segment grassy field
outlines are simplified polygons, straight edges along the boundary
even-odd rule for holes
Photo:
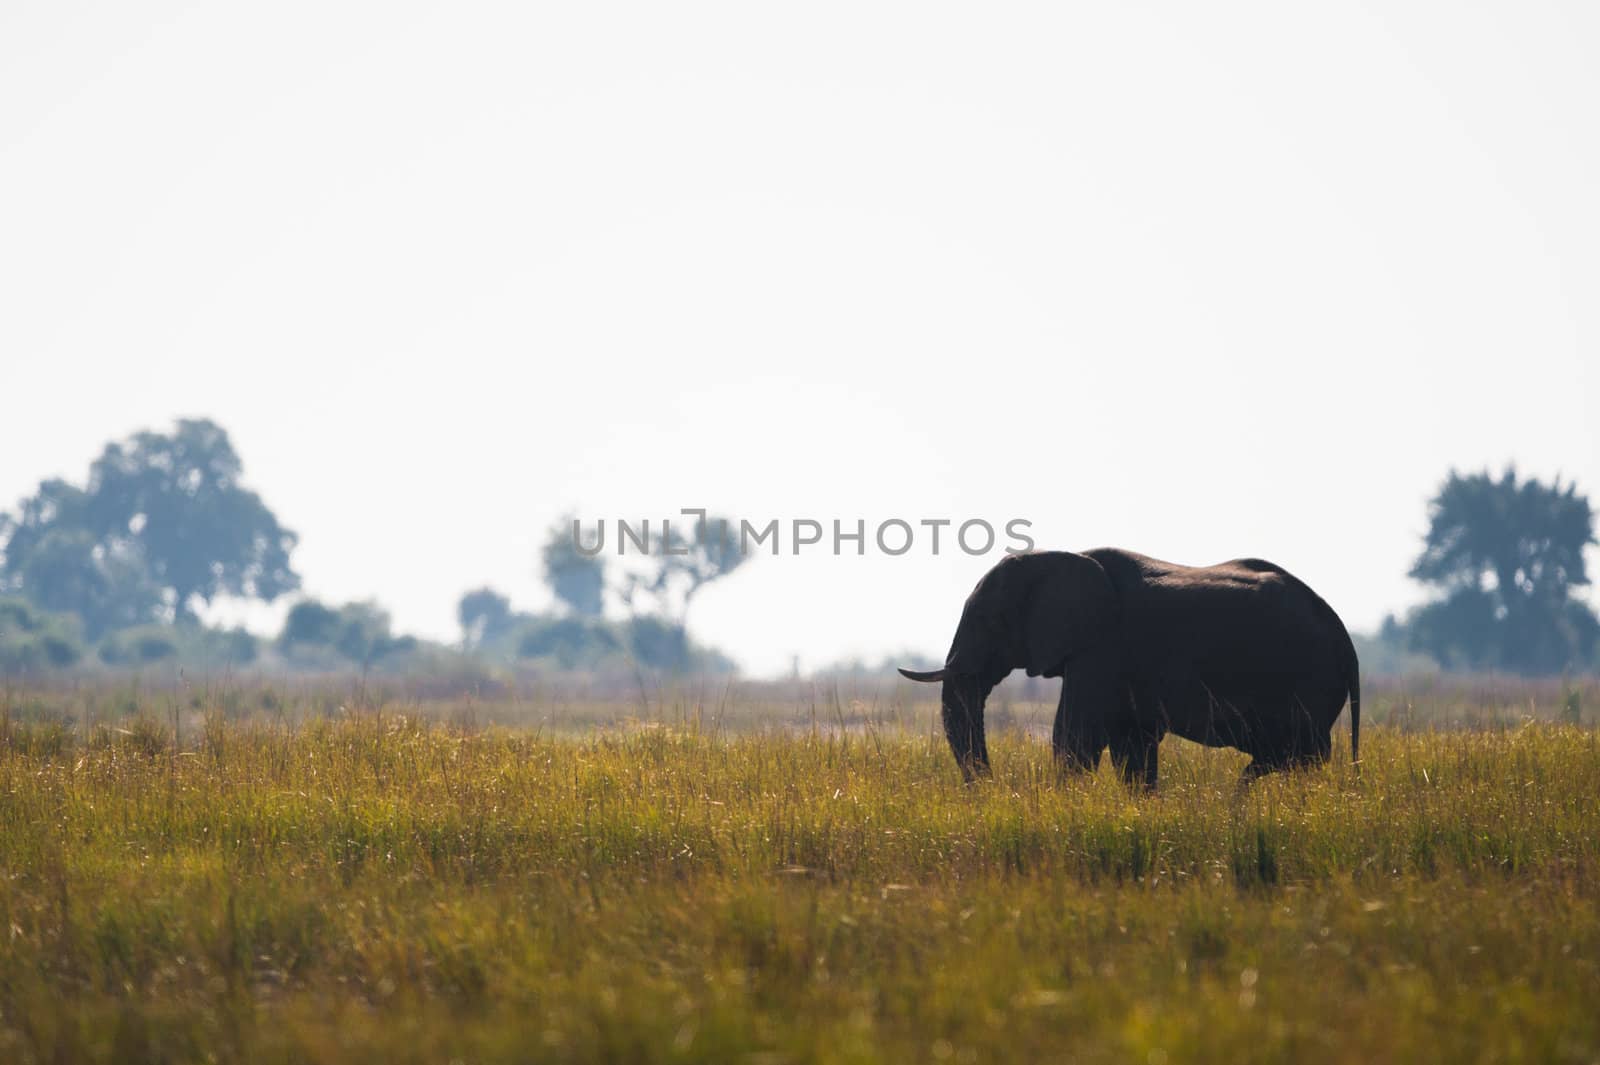
[[[1156,797],[1129,794],[1110,775],[1059,782],[1044,745],[1026,736],[1038,708],[1010,708],[1014,729],[994,740],[995,780],[963,788],[927,707],[873,707],[859,700],[791,704],[788,727],[736,731],[738,693],[706,707],[659,706],[665,719],[586,732],[534,711],[520,727],[507,707],[469,702],[348,707],[193,694],[10,694],[0,726],[0,1061],[1083,1061],[1595,1061],[1600,1058],[1600,736],[1558,688],[1471,715],[1372,700],[1359,778],[1342,759],[1322,772],[1268,779],[1235,797],[1241,755],[1168,740]],[[1478,727],[1430,728],[1445,717]]]

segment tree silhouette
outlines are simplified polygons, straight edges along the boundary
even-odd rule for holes
[[[1411,644],[1450,667],[1495,668],[1528,674],[1552,673],[1591,661],[1600,627],[1592,611],[1571,593],[1588,582],[1583,550],[1595,541],[1591,504],[1570,484],[1544,484],[1532,478],[1521,481],[1509,466],[1497,481],[1487,471],[1464,476],[1452,471],[1430,504],[1430,528],[1409,575],[1443,590],[1443,597],[1421,608],[1410,621]]]
[[[632,608],[639,593],[644,592],[656,602],[663,616],[674,618],[679,628],[685,628],[688,611],[696,594],[708,584],[730,574],[748,560],[739,543],[738,521],[707,514],[695,523],[693,533],[687,538],[674,528],[662,543],[660,553],[654,557],[655,571],[652,577],[632,576],[623,591],[624,601]]]
[[[296,541],[255,493],[240,485],[241,463],[224,430],[206,419],[180,420],[171,434],[140,432],[124,442],[109,444],[92,466],[84,489],[57,479],[43,481],[35,495],[23,501],[18,518],[0,518],[4,555],[0,563],[0,590],[18,593],[44,608],[78,613],[91,637],[108,630],[153,621],[168,613],[177,621],[192,621],[196,605],[226,593],[269,601],[299,586],[288,557]]]
[[[20,599],[0,598],[0,672],[9,678],[14,674],[27,674],[50,668],[61,668],[73,665],[82,657],[84,650],[78,636],[76,619],[39,610],[35,605]]]
[[[515,619],[508,598],[486,586],[464,594],[459,601],[457,610],[458,620],[463,632],[463,645],[468,649],[480,647],[487,641],[493,641],[508,631]]]
[[[257,494],[240,485],[241,463],[224,429],[207,419],[180,419],[172,435],[141,431],[124,444],[109,444],[90,469],[87,512],[89,528],[107,541],[131,538],[141,549],[153,579],[170,591],[176,620],[191,620],[195,601],[209,602],[220,593],[271,600],[300,586],[288,560],[297,538],[282,527]]]
[[[281,650],[292,657],[307,651],[325,656],[335,655],[366,668],[389,655],[413,650],[418,644],[414,637],[392,635],[389,615],[372,602],[353,602],[337,608],[309,599],[295,604],[288,613],[278,641]]]
[[[598,555],[585,555],[579,550],[574,538],[577,534],[576,521],[569,515],[550,528],[541,554],[546,579],[556,597],[577,617],[591,619],[600,617],[603,609],[604,563]]]

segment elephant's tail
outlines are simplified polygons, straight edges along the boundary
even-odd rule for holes
[[[1359,770],[1360,690],[1359,660],[1356,650],[1347,630],[1341,625],[1344,636],[1345,668],[1345,678],[1350,707],[1352,755],[1352,763]]]

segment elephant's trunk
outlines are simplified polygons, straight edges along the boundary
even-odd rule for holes
[[[924,683],[941,683],[941,712],[946,736],[961,773],[967,782],[991,775],[984,725],[984,709],[987,696],[1014,665],[991,651],[983,622],[975,622],[965,612],[945,664],[941,669],[929,671],[901,669],[900,673],[909,679]]]
[[[990,773],[983,714],[987,691],[967,678],[948,677],[943,682],[941,703],[943,723],[948,741],[963,776],[968,782]]]

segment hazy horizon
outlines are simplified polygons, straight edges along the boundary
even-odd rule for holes
[[[732,5],[531,10],[515,5],[285,4],[265,9],[89,3],[9,6],[0,13],[0,336],[14,416],[0,421],[0,510],[54,475],[80,482],[105,442],[185,416],[213,417],[231,433],[249,484],[301,538],[294,560],[310,596],[379,601],[403,631],[454,639],[457,598],[488,583],[526,610],[548,606],[536,551],[559,515],[658,520],[691,506],[754,519],[1026,518],[1039,548],[1125,547],[1186,563],[1264,555],[1306,579],[1359,631],[1425,597],[1405,576],[1426,525],[1426,502],[1452,467],[1564,477],[1600,499],[1600,205],[1599,8],[1575,3],[1484,10],[1423,3],[1292,11],[1275,5],[985,9],[813,5],[804,16]],[[690,629],[758,676],[905,649],[942,656],[968,589],[998,557],[870,554],[761,557],[697,599]]]

